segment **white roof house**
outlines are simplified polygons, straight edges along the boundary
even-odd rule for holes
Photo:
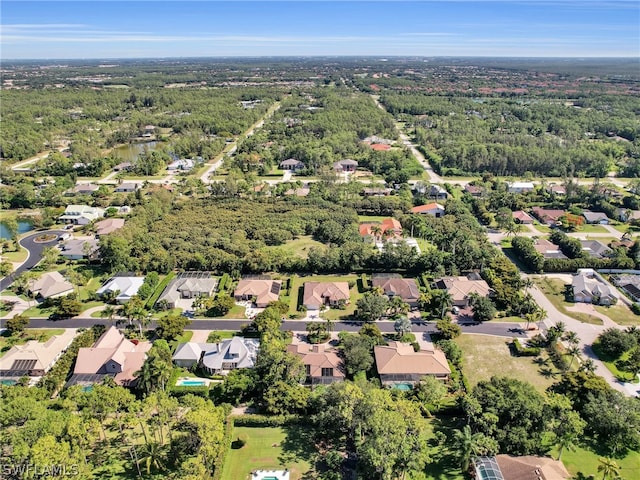
[[[144,277],[126,276],[116,276],[111,278],[100,288],[96,292],[96,294],[101,296],[109,293],[118,292],[117,296],[115,298],[118,304],[122,304],[127,303],[133,296],[137,294],[139,289],[144,284]]]
[[[103,209],[86,205],[68,205],[63,215],[58,219],[68,223],[72,223],[80,225],[86,225],[99,218],[104,217],[104,211]]]
[[[57,271],[53,271],[44,274],[37,280],[30,282],[29,287],[30,292],[35,296],[39,296],[45,299],[50,298],[55,298],[74,292],[74,286],[68,281]]]
[[[175,353],[172,358],[177,365],[188,368],[196,364],[200,364],[209,374],[224,374],[236,368],[250,368],[254,367],[260,340],[240,337],[234,337],[231,339],[227,339],[217,343],[201,343],[189,342],[182,344],[177,348]]]
[[[511,193],[523,193],[532,192],[536,186],[531,182],[514,182],[509,184],[508,191]]]
[[[572,282],[573,294],[575,302],[592,303],[602,305],[611,305],[617,303],[617,298],[612,287],[600,281],[596,276],[595,272],[591,269],[579,269]]]
[[[65,329],[63,334],[52,336],[48,341],[44,343],[32,340],[22,345],[15,345],[8,351],[4,355],[0,360],[0,376],[5,378],[7,377],[18,378],[24,376],[42,376],[51,368],[69,346],[72,342],[76,334],[76,329]]]

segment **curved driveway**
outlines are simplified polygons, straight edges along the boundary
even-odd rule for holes
[[[13,273],[5,277],[0,280],[0,291],[2,291],[9,287],[14,281],[17,276],[23,272],[31,269],[38,264],[41,259],[42,252],[45,247],[49,247],[57,244],[58,238],[61,235],[66,232],[63,230],[50,230],[46,231],[39,231],[24,237],[18,243],[28,251],[28,259],[20,265]],[[35,242],[35,238],[44,234],[55,234],[56,238],[50,241],[41,243]]]

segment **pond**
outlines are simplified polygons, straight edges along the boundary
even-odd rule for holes
[[[145,142],[133,143],[122,145],[115,147],[112,151],[113,155],[121,159],[125,162],[132,162],[136,160],[140,154],[144,151],[145,147],[150,151],[153,151],[160,146],[159,142],[153,141],[149,142]]]
[[[31,223],[24,221],[18,221],[18,235],[29,231],[33,229],[33,227]],[[0,222],[0,239],[11,239],[10,234],[8,229],[5,224]]]

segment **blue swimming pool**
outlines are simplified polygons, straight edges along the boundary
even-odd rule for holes
[[[207,385],[207,382],[203,380],[193,379],[181,379],[175,384],[178,386],[203,386]]]
[[[412,390],[413,387],[412,384],[408,383],[397,383],[399,384],[395,384],[392,388],[397,390],[404,391],[408,391]]]

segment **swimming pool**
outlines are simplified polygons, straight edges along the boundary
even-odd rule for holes
[[[412,390],[413,387],[412,384],[408,383],[397,383],[399,384],[395,384],[392,388],[397,390],[404,391],[408,391]]]
[[[175,384],[178,386],[206,386],[207,384],[208,383],[204,380],[194,379],[179,379],[177,383]]]

